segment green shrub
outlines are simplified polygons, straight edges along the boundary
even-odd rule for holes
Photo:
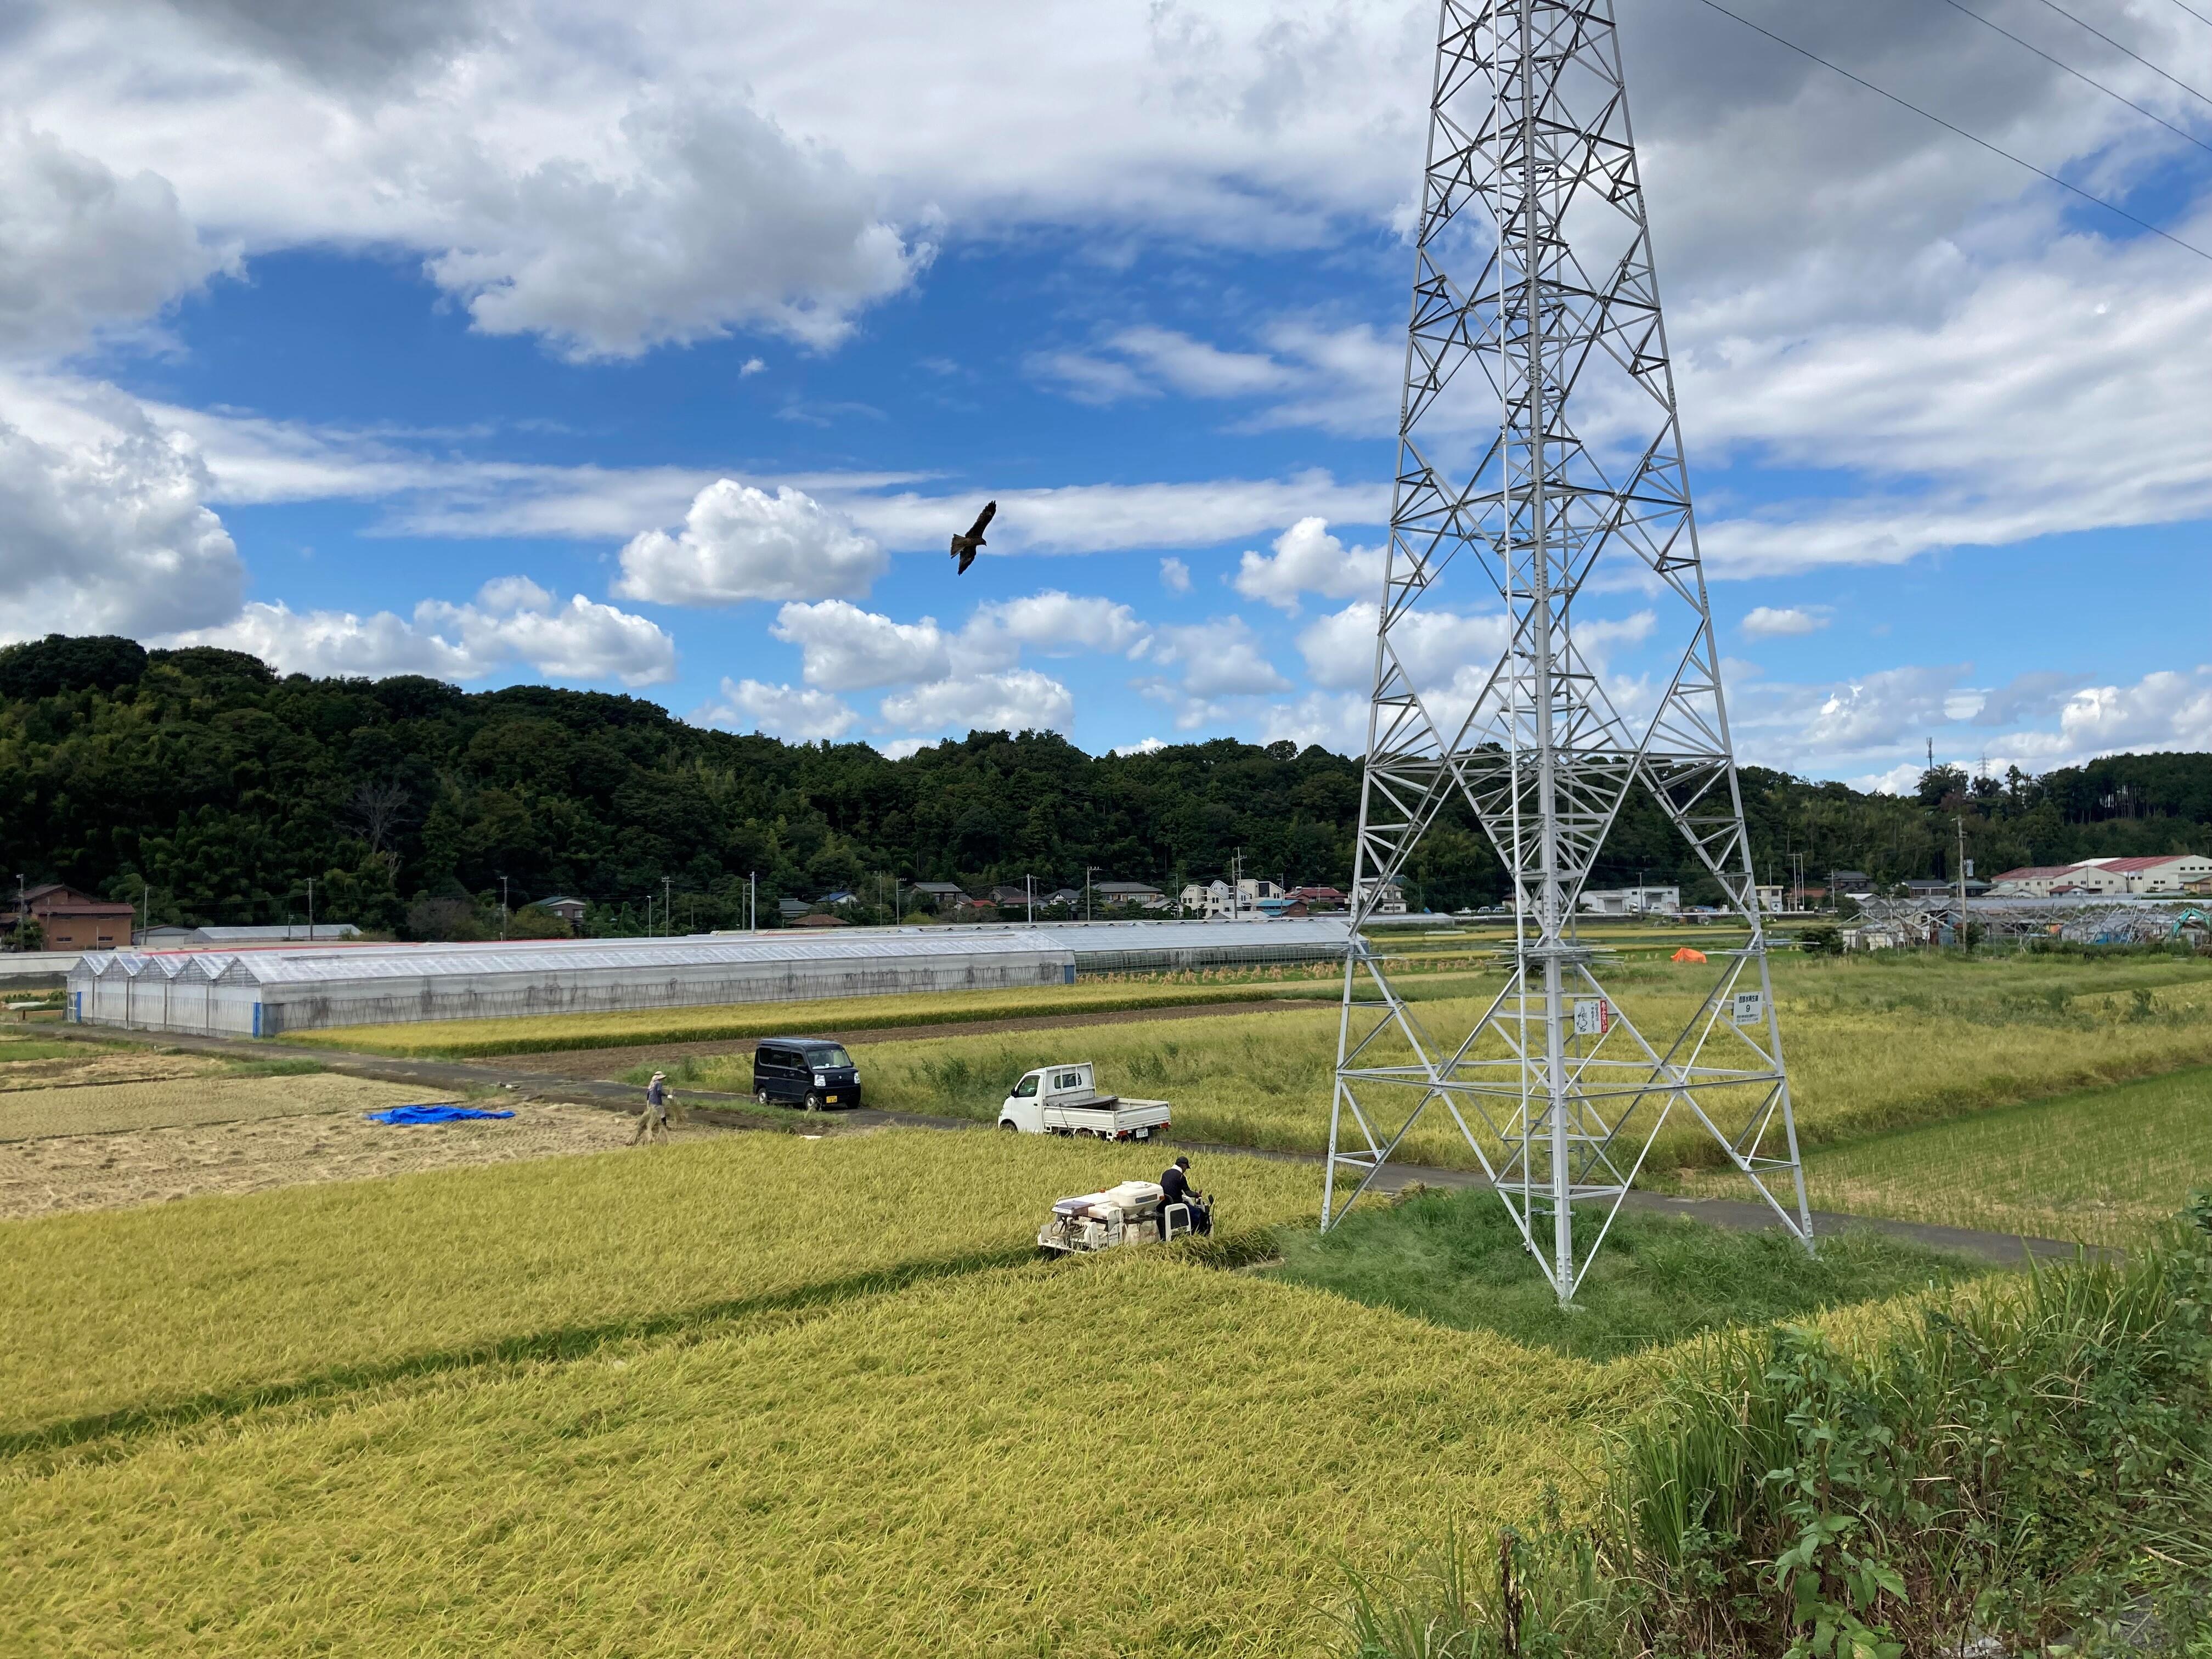
[[[1354,1581],[1350,1650],[1365,1658],[1472,1659],[1494,1653],[1654,1653],[1899,1659],[1993,1638],[2008,1653],[2090,1639],[2124,1615],[2165,1602],[2169,1630],[2196,1625],[2212,1552],[2212,1200],[2201,1196],[2160,1243],[2122,1265],[2086,1261],[2039,1271],[2012,1291],[1935,1303],[1871,1351],[1857,1354],[1802,1328],[1736,1332],[1711,1340],[1680,1373],[1659,1406],[1620,1434],[1596,1521],[1574,1531],[1550,1522],[1490,1553],[1449,1546],[1442,1565],[1387,1586]]]

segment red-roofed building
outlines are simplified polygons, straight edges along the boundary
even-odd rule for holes
[[[0,932],[13,937],[24,910],[39,923],[47,951],[109,950],[131,945],[136,908],[128,902],[103,901],[58,882],[30,888],[24,893],[21,908],[0,912]]]
[[[2069,896],[2179,895],[2193,890],[2192,884],[2212,878],[2212,859],[2200,854],[2166,854],[2125,857],[2105,856],[2064,866],[2021,867],[1995,877],[1990,891],[1996,896]]]

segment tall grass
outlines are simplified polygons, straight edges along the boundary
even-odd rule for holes
[[[1803,1652],[1862,1656],[1957,1653],[1982,1640],[2005,1652],[2038,1651],[2160,1599],[2193,1620],[2212,1553],[2212,1207],[2204,1203],[2124,1266],[2082,1261],[1941,1302],[1857,1352],[1804,1330],[1740,1331],[1713,1338],[1675,1376],[1659,1407],[1620,1431],[1594,1525],[1572,1530],[1540,1520],[1494,1559],[1454,1546],[1443,1567],[1398,1587],[1357,1583],[1348,1646],[1364,1657],[1529,1651],[1701,1653],[1722,1659]]]
[[[0,1650],[41,1651],[688,1654],[935,1659],[949,1655],[1145,1655],[1150,1659],[1291,1659],[1321,1644],[1340,1561],[1380,1566],[1407,1534],[1438,1513],[1486,1516],[1534,1504],[1547,1484],[1578,1491],[1596,1464],[1595,1420],[1620,1409],[1620,1382],[1586,1365],[1291,1288],[1134,1255],[971,1276],[694,1342],[618,1348],[568,1365],[526,1365],[396,1388],[328,1413],[270,1412],[221,1437],[140,1442],[126,1459],[13,1484],[0,1510],[0,1557],[23,1565],[0,1605]]]
[[[1053,1200],[1134,1176],[1157,1176],[1158,1152],[1034,1137],[975,1138],[910,1131],[818,1141],[763,1135],[173,1203],[149,1210],[0,1223],[0,1445],[60,1443],[161,1419],[224,1414],[261,1399],[350,1389],[383,1377],[447,1370],[488,1358],[576,1353],[636,1331],[676,1330],[941,1272],[1026,1258]],[[1250,1160],[1206,1172],[1235,1226],[1264,1228],[1318,1206],[1318,1175],[1310,1168]]]

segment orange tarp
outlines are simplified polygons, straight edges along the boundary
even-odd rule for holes
[[[1671,959],[1677,963],[1707,962],[1707,957],[1701,951],[1685,946],[1677,950]]]

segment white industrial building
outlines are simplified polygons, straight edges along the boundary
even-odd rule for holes
[[[1586,913],[1600,915],[1675,915],[1682,908],[1679,885],[1641,885],[1617,890],[1584,890],[1578,897]]]
[[[665,939],[332,946],[98,953],[82,957],[68,975],[68,1018],[82,1023],[202,1034],[271,1036],[291,1031],[357,1024],[616,1012],[637,1009],[1028,987],[1073,982],[1079,970],[1107,971],[1324,958],[1342,954],[1347,933],[1342,921],[1288,921],[1260,927],[1235,924],[1147,922],[855,930],[828,933],[727,934]]]
[[[2004,872],[1992,880],[1990,894],[1999,897],[2064,896],[2068,895],[2168,896],[2203,890],[2199,884],[2212,879],[2212,857],[2194,854],[2099,857],[2059,866],[2027,866]]]

